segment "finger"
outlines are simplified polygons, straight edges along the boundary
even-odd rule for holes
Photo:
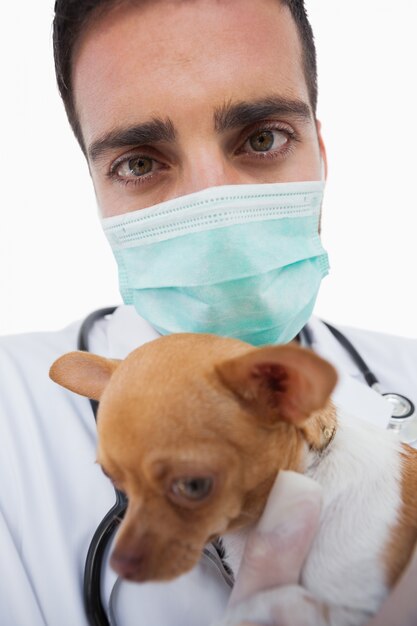
[[[318,525],[321,507],[321,487],[313,480],[295,472],[281,471],[278,475],[270,494],[264,511],[258,525],[249,536],[234,588],[230,597],[229,606],[233,606],[259,591],[285,584],[297,584],[301,569],[316,532]]]
[[[366,626],[391,626],[394,624],[397,626],[415,626],[417,623],[417,601],[416,597],[417,581],[417,544],[413,555],[394,589],[385,601],[378,613]]]

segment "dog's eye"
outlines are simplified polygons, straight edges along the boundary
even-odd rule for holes
[[[172,493],[178,496],[184,497],[190,500],[201,500],[209,495],[213,486],[213,479],[210,477],[186,477],[175,480],[171,485]]]

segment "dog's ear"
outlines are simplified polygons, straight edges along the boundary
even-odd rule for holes
[[[86,352],[77,351],[65,354],[56,360],[50,368],[49,375],[52,380],[62,386],[81,395],[95,400],[99,400],[111,376],[121,361],[106,358]]]
[[[337,373],[332,365],[309,350],[299,347],[294,343],[281,346],[274,346],[256,349],[242,356],[223,362],[215,368],[225,386],[234,392],[241,402],[261,417],[269,425],[281,420],[300,425],[315,411],[325,406],[337,381]]]

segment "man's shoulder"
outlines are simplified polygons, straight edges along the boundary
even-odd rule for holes
[[[30,399],[31,404],[42,403],[44,398],[50,394],[55,386],[49,378],[49,370],[53,362],[63,354],[77,349],[77,336],[81,322],[74,322],[65,328],[56,331],[34,332],[4,336],[0,337],[0,388],[1,408],[8,404],[10,410],[15,407],[25,398]]]
[[[417,357],[417,338],[408,337],[359,328],[337,325],[337,328],[343,332],[352,342],[362,347],[365,351],[384,356],[407,354]]]
[[[36,362],[40,362],[51,357],[59,356],[65,352],[77,349],[77,337],[81,323],[77,321],[60,330],[54,331],[50,331],[34,332],[0,336],[0,358],[4,361],[23,367],[27,366],[32,367]]]

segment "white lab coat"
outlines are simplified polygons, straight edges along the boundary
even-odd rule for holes
[[[6,626],[83,626],[87,624],[83,609],[82,582],[85,557],[94,530],[114,502],[114,491],[95,461],[96,429],[88,400],[65,390],[51,382],[48,376],[49,367],[57,357],[76,348],[76,339],[80,324],[76,323],[59,332],[29,334],[2,338],[0,342],[0,475],[1,479],[0,500],[0,625]],[[223,613],[230,589],[214,563],[206,556],[193,571],[172,582],[140,585],[117,581],[115,574],[106,566],[103,577],[102,594],[105,605],[110,608],[112,623],[123,626],[207,626]],[[342,329],[372,368],[386,390],[404,394],[417,404],[417,341],[356,330]],[[314,334],[314,349],[337,366],[341,378],[333,398],[347,412],[385,427],[390,413],[388,403],[366,385],[349,356],[320,321],[313,318],[309,324]],[[96,323],[89,337],[91,352],[122,359],[134,348],[156,337],[157,333],[129,307],[122,306],[111,316]]]

